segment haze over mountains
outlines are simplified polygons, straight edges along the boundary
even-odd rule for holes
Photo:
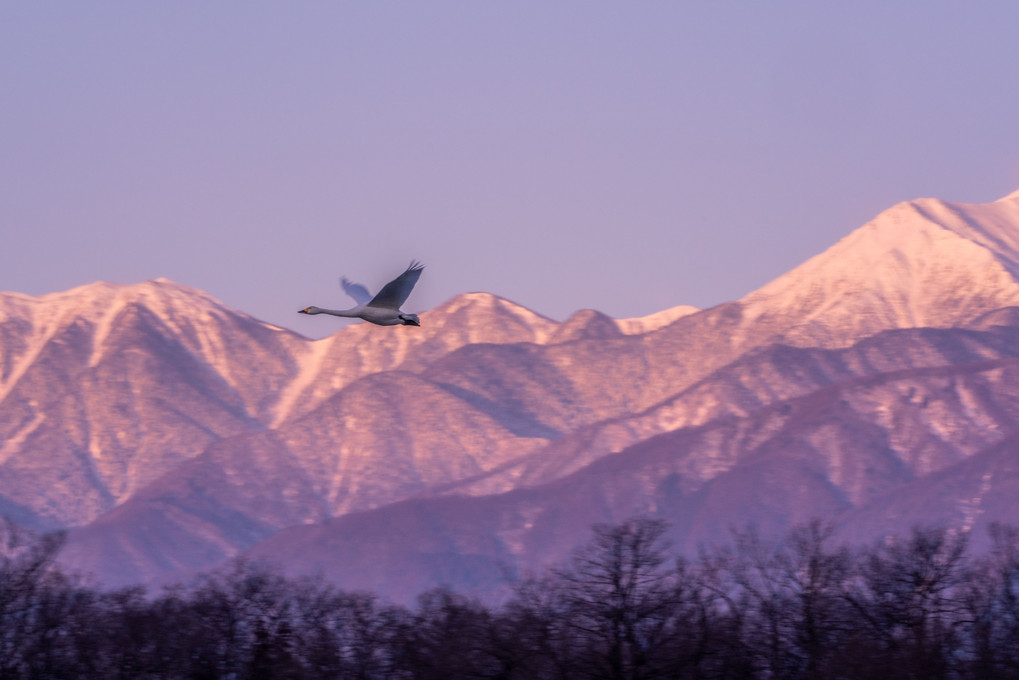
[[[668,518],[674,543],[689,552],[752,520],[768,531],[819,515],[835,520],[846,540],[869,541],[917,522],[944,522],[971,532],[978,544],[989,521],[1019,522],[1019,381],[1019,197],[1019,193],[978,206],[923,198],[893,207],[819,255],[736,302],[702,310],[680,306],[643,319],[616,320],[586,309],[559,323],[491,294],[465,293],[422,315],[422,328],[352,325],[316,342],[227,308],[203,292],[163,279],[127,286],[99,283],[40,297],[0,293],[0,513],[35,529],[73,528],[61,559],[111,585],[174,580],[242,553],[274,559],[294,573],[321,571],[345,587],[374,589],[400,600],[439,583],[484,591],[568,554],[593,524],[643,513]]]

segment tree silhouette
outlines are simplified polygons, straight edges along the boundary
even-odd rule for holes
[[[966,536],[941,528],[917,528],[907,535],[854,551],[835,545],[833,528],[818,521],[795,527],[782,537],[765,538],[751,530],[736,532],[730,544],[706,551],[695,561],[670,559],[661,520],[640,518],[594,527],[592,537],[561,567],[533,575],[516,584],[509,599],[497,608],[444,588],[426,592],[411,609],[386,603],[373,594],[345,592],[320,579],[288,578],[267,566],[239,560],[187,584],[150,594],[140,588],[104,591],[54,567],[62,535],[37,536],[0,524],[0,680],[42,678],[162,679],[416,679],[452,678],[558,680],[665,678],[850,680],[872,678],[1019,679],[1019,529],[991,526],[991,550],[982,556],[968,556]]]
[[[561,571],[570,626],[583,640],[584,654],[580,661],[594,676],[617,680],[660,677],[667,677],[663,652],[677,624],[673,608],[676,591],[675,573],[665,568],[667,545],[662,541],[667,525],[663,520],[638,518],[615,525],[595,525],[593,540],[575,552],[567,569]]]
[[[859,616],[861,639],[873,650],[871,655],[888,676],[932,680],[949,677],[956,663],[952,653],[958,645],[956,621],[961,608],[956,596],[957,589],[969,576],[969,566],[965,558],[967,542],[965,535],[951,532],[944,528],[914,528],[907,539],[884,541],[866,552],[859,561],[856,575],[845,596]]]

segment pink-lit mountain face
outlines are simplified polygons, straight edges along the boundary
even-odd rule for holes
[[[564,558],[593,524],[643,513],[667,518],[675,545],[690,552],[751,521],[768,531],[819,515],[837,522],[846,540],[869,541],[917,523],[948,523],[979,537],[993,519],[1019,524],[1019,505],[1012,502],[1019,478],[1019,192],[991,204],[969,205],[923,199],[895,206],[819,255],[740,300],[703,311],[681,306],[641,319],[615,320],[587,309],[560,323],[483,292],[462,295],[422,315],[422,328],[351,325],[322,340],[309,340],[224,307],[202,292],[163,279],[126,287],[100,283],[37,298],[0,293],[0,513],[31,528],[72,528],[62,560],[110,585],[174,580],[244,553],[277,561],[294,573],[324,572],[342,586],[375,589],[401,600],[438,583],[477,591],[497,588],[517,573]]]

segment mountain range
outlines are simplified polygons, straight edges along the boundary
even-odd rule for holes
[[[844,540],[865,543],[922,523],[948,523],[980,543],[989,521],[1019,522],[1019,381],[1019,197],[1019,191],[990,204],[965,204],[923,198],[892,207],[827,250],[737,301],[702,310],[682,305],[639,319],[614,319],[587,309],[559,323],[490,293],[464,293],[421,315],[422,328],[350,325],[316,341],[225,307],[206,293],[162,278],[130,286],[98,283],[44,296],[0,293],[0,514],[35,530],[70,529],[61,560],[109,585],[172,582],[240,555],[276,561],[290,573],[322,573],[346,588],[371,589],[401,601],[433,585],[489,593],[526,572],[561,560],[587,536],[589,525],[641,514],[667,518],[673,544],[689,554],[750,522],[770,532],[816,516],[834,521]]]

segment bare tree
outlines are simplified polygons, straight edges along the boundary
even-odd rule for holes
[[[831,546],[834,534],[834,526],[815,520],[794,528],[787,536],[774,556],[775,570],[782,602],[779,608],[788,614],[787,634],[788,640],[783,669],[786,677],[820,678],[834,676],[832,664],[837,663],[834,654],[850,627],[850,615],[843,597],[852,566],[851,556],[848,548]]]
[[[834,663],[833,657],[849,625],[847,621],[848,608],[843,599],[844,588],[851,569],[851,557],[848,549],[832,546],[834,531],[830,525],[815,521],[794,528],[782,539],[766,540],[752,527],[734,533],[733,544],[702,555],[701,572],[705,585],[715,597],[713,616],[719,624],[712,634],[715,644],[725,645],[721,675],[740,677],[759,675],[788,678],[824,678]]]
[[[584,640],[585,653],[578,663],[583,663],[592,677],[603,677],[615,680],[662,677],[669,675],[663,659],[667,645],[677,624],[674,614],[675,572],[666,568],[666,545],[662,539],[668,525],[663,520],[635,518],[616,525],[595,525],[593,540],[575,552],[567,569],[559,573],[564,582],[570,625]]]
[[[862,624],[861,642],[871,648],[871,657],[888,676],[932,680],[951,676],[955,660],[952,653],[958,646],[956,623],[959,617],[959,602],[954,596],[957,588],[970,577],[965,556],[967,544],[966,536],[943,528],[914,528],[908,539],[884,541],[865,553],[859,561],[857,574],[845,597],[857,613]]]
[[[399,608],[380,604],[376,596],[368,593],[338,591],[327,585],[316,581],[305,581],[298,584],[295,595],[297,632],[294,636],[294,654],[299,658],[309,677],[337,677],[365,680],[393,677],[393,639],[397,629],[397,623],[407,617]]]
[[[960,591],[960,606],[964,613],[962,627],[965,631],[964,649],[966,658],[971,666],[969,676],[975,678],[1019,678],[1019,529],[995,523],[988,527],[992,545],[990,553],[978,561]]]
[[[45,663],[52,661],[56,650],[48,616],[53,608],[41,606],[41,601],[47,598],[49,588],[60,576],[53,567],[54,559],[65,541],[65,533],[58,533],[36,536],[23,530],[4,518],[0,518],[0,609],[0,678],[21,677],[28,667],[45,657]]]
[[[492,626],[493,615],[476,601],[454,593],[443,587],[424,593],[419,597],[417,611],[403,621],[394,643],[398,666],[403,676],[423,680],[442,680],[448,678],[490,678],[499,676],[500,665],[487,644],[489,639],[486,633]]]
[[[570,621],[571,607],[564,581],[552,572],[529,577],[516,584],[513,597],[503,610],[502,619],[516,634],[517,663],[516,672],[519,678],[546,678],[550,680],[569,680],[579,677],[579,670],[573,661],[582,654],[581,637]]]
[[[878,677],[920,679],[1019,678],[1019,530],[992,526],[990,553],[976,559],[967,558],[965,537],[944,529],[922,529],[854,553],[833,545],[833,528],[817,521],[793,528],[782,540],[766,540],[750,530],[737,533],[731,545],[707,551],[695,562],[668,559],[664,521],[639,518],[595,527],[592,540],[576,551],[566,565],[522,581],[504,607],[492,608],[446,589],[429,591],[411,609],[382,603],[372,594],[343,592],[319,579],[290,579],[266,567],[241,561],[151,598],[140,588],[106,592],[60,572],[53,563],[62,537],[0,531],[0,680],[42,678],[182,679],[187,678],[392,679],[473,678],[495,680],[679,679],[845,679]]]

